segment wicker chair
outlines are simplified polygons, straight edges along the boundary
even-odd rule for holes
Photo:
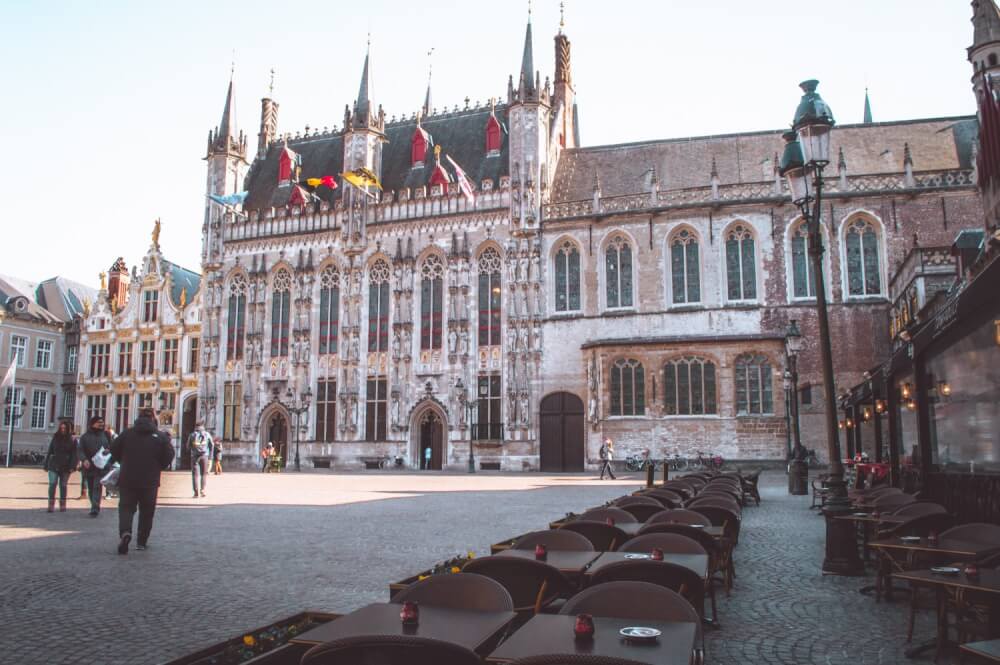
[[[898,493],[900,494],[890,494],[882,495],[875,499],[873,504],[873,508],[881,512],[892,512],[906,505],[911,504],[916,502],[916,498],[908,494]]]
[[[665,510],[661,504],[655,502],[655,505],[639,504],[632,504],[621,507],[622,509],[632,514],[636,521],[642,523],[646,522],[650,517]]]
[[[754,499],[755,505],[759,506],[761,498],[759,492],[759,479],[761,471],[759,470],[754,473],[740,479],[742,489],[745,495]]]
[[[718,581],[717,574],[722,574],[721,582],[724,586],[728,596],[731,591],[734,574],[731,562],[732,543],[728,539],[721,542],[716,539],[701,529],[686,524],[659,522],[642,526],[637,537],[654,534],[678,534],[696,542],[709,556],[709,577],[710,585],[708,590],[712,604],[713,620],[716,620],[715,591],[714,583]]]
[[[725,538],[730,539],[734,546],[738,544],[740,535],[741,519],[739,513],[733,511],[731,507],[715,505],[716,504],[708,504],[704,505],[692,506],[691,509],[708,518],[713,526],[723,526]]]
[[[988,523],[970,523],[954,527],[939,534],[941,538],[951,538],[968,540],[979,543],[994,544],[1000,546],[1000,526]]]
[[[681,494],[669,490],[659,489],[646,491],[642,496],[650,498],[659,502],[664,508],[678,508],[682,507],[685,499]]]
[[[606,522],[609,518],[615,523],[634,523],[638,521],[632,514],[620,508],[614,507],[605,507],[592,509],[587,511],[580,516],[580,519],[594,521]]]
[[[669,481],[656,489],[668,490],[682,496],[682,500],[687,500],[691,498],[696,494],[696,490],[692,485],[682,481]]]
[[[735,514],[738,519],[742,516],[742,510],[740,504],[733,500],[731,497],[722,495],[700,495],[696,499],[686,504],[685,508],[699,512],[701,506],[717,508],[727,510]]]
[[[529,533],[522,536],[513,543],[512,549],[525,550],[533,550],[539,544],[545,545],[547,549],[554,551],[594,551],[594,547],[590,540],[580,534],[569,530],[555,529],[549,529]]]
[[[573,615],[585,613],[600,617],[671,622],[690,622],[696,625],[696,643],[702,646],[695,649],[695,663],[700,665],[704,660],[704,641],[700,615],[693,605],[680,594],[668,588],[645,581],[612,581],[589,587],[570,598],[559,612],[563,615]]]
[[[581,520],[568,522],[560,526],[560,530],[566,530],[575,532],[587,538],[593,545],[596,551],[614,551],[618,545],[626,541],[629,537],[623,530],[615,526],[609,525],[602,521]]]
[[[923,501],[916,501],[902,506],[891,513],[893,516],[910,518],[930,514],[946,513],[947,511],[944,506],[936,503]]]
[[[704,617],[705,584],[703,579],[689,568],[674,563],[646,560],[625,560],[606,565],[597,570],[591,577],[590,586],[597,586],[608,582],[635,581],[651,583],[668,588],[684,597],[697,611],[699,617]]]
[[[697,541],[685,535],[667,532],[661,533],[653,532],[636,536],[625,542],[618,550],[622,552],[649,553],[654,548],[660,548],[663,552],[678,553],[708,554],[705,548]]]
[[[415,601],[425,605],[466,610],[491,611],[513,611],[514,607],[513,600],[505,588],[494,580],[482,575],[464,572],[460,574],[434,575],[414,583],[401,590],[393,597],[391,602],[400,604],[406,601]]]
[[[482,661],[475,653],[461,646],[449,642],[413,636],[380,635],[378,636],[354,636],[336,640],[315,646],[304,654],[301,661],[301,665],[356,665],[360,663],[376,662],[382,665],[481,665]]]
[[[515,612],[536,614],[572,589],[571,583],[553,566],[536,560],[491,556],[469,561],[463,569],[463,573],[474,573],[488,577],[497,582],[507,590],[513,600]]]
[[[630,495],[622,497],[612,502],[612,505],[616,507],[623,508],[630,505],[652,505],[661,506],[662,504],[654,498],[642,495]]]
[[[700,525],[707,525],[711,524],[710,520],[702,514],[693,510],[681,509],[668,510],[658,513],[647,520],[647,524],[662,522],[669,522]]]

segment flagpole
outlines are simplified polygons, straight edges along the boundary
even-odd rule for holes
[[[12,453],[12,436],[15,419],[13,410],[16,399],[16,384],[17,354],[14,354],[12,359],[13,367],[12,380],[10,388],[11,392],[11,398],[9,407],[9,420],[7,444],[6,465],[7,469],[11,467]]]

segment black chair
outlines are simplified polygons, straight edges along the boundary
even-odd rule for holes
[[[513,611],[514,605],[511,596],[503,586],[489,577],[472,573],[463,572],[459,574],[433,575],[412,584],[396,593],[391,602],[400,604],[406,601],[415,601],[425,605],[467,610],[490,611]]]
[[[546,563],[534,560],[509,557],[490,556],[469,561],[463,569],[463,573],[473,573],[487,577],[495,581],[505,588],[512,598],[515,612],[531,612],[536,614],[562,596],[572,590],[572,585],[558,569]]]
[[[658,513],[647,520],[646,524],[662,522],[670,522],[687,524],[710,525],[711,521],[707,517],[700,513],[692,510],[679,509],[668,510]]]
[[[659,502],[664,508],[673,509],[682,507],[685,499],[681,494],[669,490],[657,489],[645,491],[642,496],[648,497]]]
[[[594,547],[590,540],[578,533],[569,530],[555,529],[549,529],[526,534],[517,539],[512,545],[512,549],[523,550],[534,550],[537,544],[544,544],[547,549],[555,551],[594,551]]]
[[[632,514],[621,508],[615,507],[604,507],[602,508],[594,508],[583,513],[579,519],[586,520],[604,522],[610,519],[615,523],[634,523],[638,521]]]
[[[717,621],[715,594],[716,574],[722,574],[722,581],[728,596],[731,592],[732,580],[734,576],[731,552],[731,544],[727,542],[720,542],[701,529],[685,524],[664,522],[648,523],[641,528],[636,538],[652,534],[679,534],[697,543],[709,556],[709,586],[708,591],[710,598],[712,610],[712,620]]]
[[[602,521],[576,520],[561,525],[559,530],[567,530],[575,532],[587,538],[593,545],[596,551],[614,551],[618,545],[626,541],[629,537],[623,530],[615,526],[609,525]]]
[[[685,535],[676,533],[648,533],[634,537],[623,544],[617,551],[639,553],[650,553],[654,548],[658,548],[665,552],[674,553],[709,554],[699,542]]]
[[[662,505],[654,498],[642,495],[629,495],[627,496],[621,497],[612,502],[612,505],[621,508],[631,505]]]
[[[590,578],[590,587],[609,582],[634,581],[651,583],[668,588],[684,597],[698,612],[700,616],[704,616],[704,602],[705,592],[704,581],[697,573],[686,567],[668,562],[647,560],[627,560],[608,564],[598,569]]]
[[[381,665],[482,665],[482,661],[474,652],[453,643],[413,636],[379,635],[345,637],[315,646],[303,654],[301,665],[357,665],[361,663],[377,663]]]
[[[655,505],[643,504],[630,504],[622,507],[622,509],[632,514],[637,522],[643,523],[653,515],[665,510],[663,506],[657,502],[654,502]]]

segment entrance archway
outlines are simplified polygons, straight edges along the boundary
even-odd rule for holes
[[[566,392],[558,392],[546,396],[540,403],[540,470],[550,472],[583,471],[585,459],[584,448],[584,402],[574,394]]]
[[[288,459],[289,425],[288,415],[283,408],[277,407],[265,413],[261,420],[260,430],[261,434],[260,446],[261,450],[270,441],[274,446],[276,452],[281,458],[283,468],[287,463]],[[261,464],[261,458],[258,451],[257,463]]]
[[[191,395],[183,401],[180,423],[180,451],[178,468],[184,470],[190,469],[190,455],[188,449],[188,440],[190,435],[194,430],[197,419],[197,395]]]
[[[418,444],[417,449],[419,466],[420,470],[441,470],[443,461],[444,424],[439,414],[433,409],[427,409],[418,418]]]

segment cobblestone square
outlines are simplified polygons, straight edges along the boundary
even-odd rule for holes
[[[0,584],[0,660],[12,663],[160,663],[304,609],[344,612],[387,597],[387,584],[469,548],[486,555],[490,543],[546,525],[550,519],[602,503],[638,486],[639,477],[600,482],[592,475],[488,474],[311,473],[270,475],[232,472],[210,478],[206,499],[192,499],[188,474],[165,474],[149,551],[116,556],[116,501],[108,502],[98,519],[87,519],[85,501],[71,500],[67,514],[44,512],[45,477],[40,470],[17,469],[0,471],[0,550],[5,567]],[[878,604],[857,592],[864,579],[820,576],[824,521],[808,508],[808,497],[787,497],[784,474],[772,472],[762,476],[762,506],[747,508],[736,560],[738,577],[731,598],[719,597],[720,630],[708,630],[708,662],[726,665],[748,663],[815,664],[904,663],[906,601]],[[916,640],[932,636],[932,623],[926,615],[918,622]]]

